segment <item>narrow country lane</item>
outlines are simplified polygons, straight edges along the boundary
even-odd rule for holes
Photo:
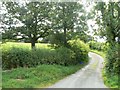
[[[104,84],[102,78],[101,69],[103,66],[103,58],[100,56],[94,53],[90,52],[89,55],[90,59],[91,57],[89,64],[74,74],[71,75],[62,80],[61,80],[53,85],[48,88],[107,88]]]

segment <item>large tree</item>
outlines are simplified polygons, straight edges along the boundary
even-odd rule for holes
[[[83,5],[77,2],[61,2],[57,3],[54,3],[54,8],[53,8],[54,10],[52,22],[53,27],[54,31],[53,29],[53,35],[51,35],[52,37],[52,43],[58,44],[62,45],[67,46],[67,41],[71,39],[77,35],[78,34],[82,33],[81,35],[87,30],[86,17],[86,15],[84,14],[86,14],[84,10]]]
[[[120,45],[120,7],[119,2],[107,2],[109,3],[102,2],[98,2],[95,7],[95,10],[97,17],[96,19],[98,24],[100,28],[99,27],[100,33],[100,35],[106,37],[107,39],[108,44],[109,42],[109,48],[107,54],[106,70],[107,69],[106,71],[114,74],[118,74],[120,65],[118,62],[119,61],[120,47],[119,49]]]
[[[116,42],[120,42],[119,39],[120,41],[120,36],[119,38],[120,34],[120,7],[118,2],[109,2],[108,4],[104,2],[99,2],[99,4],[98,2],[96,6],[95,6],[97,18],[96,19],[98,24],[100,28],[100,34],[101,36],[105,36],[106,37],[108,42],[112,44],[112,43]]]
[[[11,37],[18,36],[22,37],[19,39],[28,39],[31,43],[32,48],[36,47],[35,46],[35,44],[39,38],[44,37],[49,33],[50,28],[50,24],[51,24],[49,15],[50,13],[51,8],[51,4],[48,2],[42,2],[44,3],[38,2],[31,2],[25,3],[21,4],[23,3],[11,2],[8,2],[4,3],[4,4],[7,10],[6,16],[3,21],[3,23],[5,23],[7,19],[7,23],[9,23],[8,28],[4,29],[3,35],[10,32],[10,30],[13,31],[13,34],[12,33],[10,34],[15,35]],[[16,22],[19,23],[17,24],[13,23],[13,22]],[[10,21],[12,20],[12,22],[11,24]],[[20,24],[22,25],[17,25]]]

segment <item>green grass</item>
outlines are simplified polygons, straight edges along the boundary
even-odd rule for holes
[[[53,84],[59,80],[60,80],[71,74],[76,72],[78,70],[84,66],[85,66],[85,64],[70,66],[53,65],[44,65],[47,63],[33,67],[27,68],[23,67],[25,68],[18,68],[10,70],[3,71],[2,74],[2,87],[5,88],[34,88],[47,87]],[[8,42],[0,45],[3,47],[0,47],[0,49],[2,48],[4,50],[9,50],[10,48],[10,51],[12,47],[13,47],[17,48],[16,47],[20,48],[21,51],[23,49],[22,54],[23,52],[25,50],[31,51],[30,50],[31,46],[30,43],[20,43],[12,42]],[[51,55],[56,56],[56,54],[50,52],[55,50],[50,49],[52,48],[48,46],[50,45],[48,44],[46,44],[36,43],[36,48],[42,49],[40,50],[43,54],[43,51],[47,50],[49,52],[46,56],[46,53],[41,55],[39,59],[37,60],[40,60],[42,56],[45,57],[51,56],[49,55],[53,54]],[[62,53],[60,53],[60,54],[57,58],[58,58],[61,55],[66,55]],[[52,58],[56,58],[54,57],[49,57],[51,61],[52,60],[54,59]],[[60,58],[61,60],[65,60],[64,58],[61,59],[62,56]],[[21,62],[23,62],[27,59],[22,59],[23,61]],[[37,59],[34,59],[34,63],[36,60]],[[22,56],[22,58],[24,58],[23,55],[23,53]],[[41,54],[39,51],[38,54]],[[30,59],[27,60],[30,62]],[[66,58],[69,60],[71,59]],[[70,56],[72,55],[67,55]],[[57,60],[60,61],[59,59]],[[16,54],[16,51],[15,52]]]
[[[46,87],[50,85],[55,83],[57,81],[67,76],[68,75],[69,75],[76,72],[78,70],[83,67],[83,65],[69,66],[65,67],[67,66],[53,65],[41,65],[39,66],[35,67],[37,68],[18,68],[13,70],[7,71],[5,73],[5,71],[1,74],[3,75],[2,78],[2,87],[5,88],[30,88],[37,87],[35,88],[42,87]]]
[[[94,50],[90,50],[90,51],[95,53],[101,56],[105,59],[106,55],[106,53],[102,51]]]
[[[118,81],[119,83],[118,79],[118,75],[111,75],[110,73],[106,73],[105,70],[102,70],[102,74],[104,81],[105,85],[109,87],[110,88],[118,88],[118,83],[119,85]]]
[[[105,85],[109,87],[110,88],[118,88],[118,75],[113,75],[115,74],[111,75],[110,73],[106,73],[105,68],[105,66],[102,71],[102,74]],[[90,51],[93,52],[97,54],[98,54],[104,58],[104,60],[106,60],[106,53],[101,51],[93,50]],[[105,62],[106,62],[107,61],[105,61]]]
[[[31,44],[29,43],[15,42],[7,42],[3,44],[1,44],[2,49],[3,48],[7,48],[14,47],[19,47],[24,48],[31,49]],[[50,44],[44,43],[36,43],[36,48],[40,48],[51,49]]]

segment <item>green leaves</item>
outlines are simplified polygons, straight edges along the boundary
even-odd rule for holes
[[[107,4],[104,2],[100,2],[95,6],[97,7],[96,10],[100,11],[102,15],[101,14],[102,18],[101,16],[102,21],[97,23],[100,25],[101,25],[101,34],[102,36],[106,36],[109,43],[116,42],[115,38],[119,37],[117,33],[118,33],[119,29],[118,31],[118,28],[115,28],[119,26],[118,23],[119,25],[119,21],[118,17],[119,19],[119,14],[118,14],[120,11],[118,10],[119,6],[118,8],[118,2],[110,2]],[[98,19],[99,21],[99,18]]]
[[[56,49],[53,49],[45,48],[45,45],[42,45],[41,47],[34,49],[36,50],[30,50],[27,46],[26,48],[25,44],[20,45],[16,43],[15,44],[17,45],[12,44],[8,46],[7,44],[3,45],[2,48],[3,49],[2,52],[2,65],[3,69],[8,69],[22,67],[34,67],[38,65],[45,64],[52,65],[56,64],[57,65],[61,65],[66,66],[79,64],[79,62],[77,62],[76,57],[74,51],[72,51],[72,50],[65,47],[60,47]]]
[[[76,60],[78,63],[83,62],[88,62],[88,58],[89,46],[83,42],[78,39],[76,40],[69,40],[68,42],[71,50],[75,52]]]
[[[7,16],[4,20],[7,18],[8,22],[9,23],[10,23],[10,18],[12,19],[12,23],[13,24],[15,28],[14,32],[17,36],[19,33],[19,36],[23,36],[23,35],[25,36],[22,38],[20,39],[26,39],[25,37],[29,37],[27,38],[32,43],[37,42],[38,39],[42,37],[44,37],[48,34],[45,33],[48,33],[50,29],[50,16],[49,18],[50,11],[52,7],[48,2],[29,2],[25,4],[24,5],[16,2],[7,2],[3,4],[5,5],[8,12],[7,12],[6,16]],[[18,22],[18,24],[17,24],[15,24],[16,19]],[[19,26],[17,25],[19,24],[23,24],[20,26]],[[11,17],[8,16],[11,15]],[[10,25],[10,24],[7,25],[10,26]],[[13,27],[12,24],[11,26],[12,27]],[[8,30],[10,29],[8,28],[7,28]],[[24,28],[24,32],[23,30]],[[6,33],[5,31],[4,33]],[[13,35],[12,37],[14,37]]]
[[[119,37],[120,39],[118,32],[119,34],[120,29],[119,24],[120,26],[120,11],[119,2],[109,2],[107,3],[99,2],[97,5],[98,8],[96,10],[101,12],[102,16],[101,14],[101,22],[98,22],[98,23],[101,27],[100,32],[101,30],[101,36],[105,36],[107,39],[108,44],[109,42],[109,46],[107,46],[107,55],[106,57],[107,59],[105,67],[107,73],[113,76],[114,75],[119,75],[119,66],[118,59],[119,61],[118,57],[119,59],[118,52],[119,54],[119,49],[118,47],[120,46],[119,41],[120,40]]]

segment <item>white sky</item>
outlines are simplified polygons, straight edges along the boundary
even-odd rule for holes
[[[99,26],[97,25],[95,20],[93,19],[89,19],[91,20],[87,20],[88,28],[89,26],[89,31],[88,35],[90,35],[94,37],[96,41],[97,40],[99,42],[105,42],[105,39],[101,38],[98,36],[94,35],[95,33],[94,29],[98,30]],[[82,0],[83,6],[84,4],[85,9],[88,13],[92,10],[95,4],[94,2],[91,2],[92,0],[86,1],[87,0]],[[103,0],[104,2],[108,2],[108,0]],[[96,1],[94,0],[92,1]],[[97,0],[99,1],[101,0]]]

